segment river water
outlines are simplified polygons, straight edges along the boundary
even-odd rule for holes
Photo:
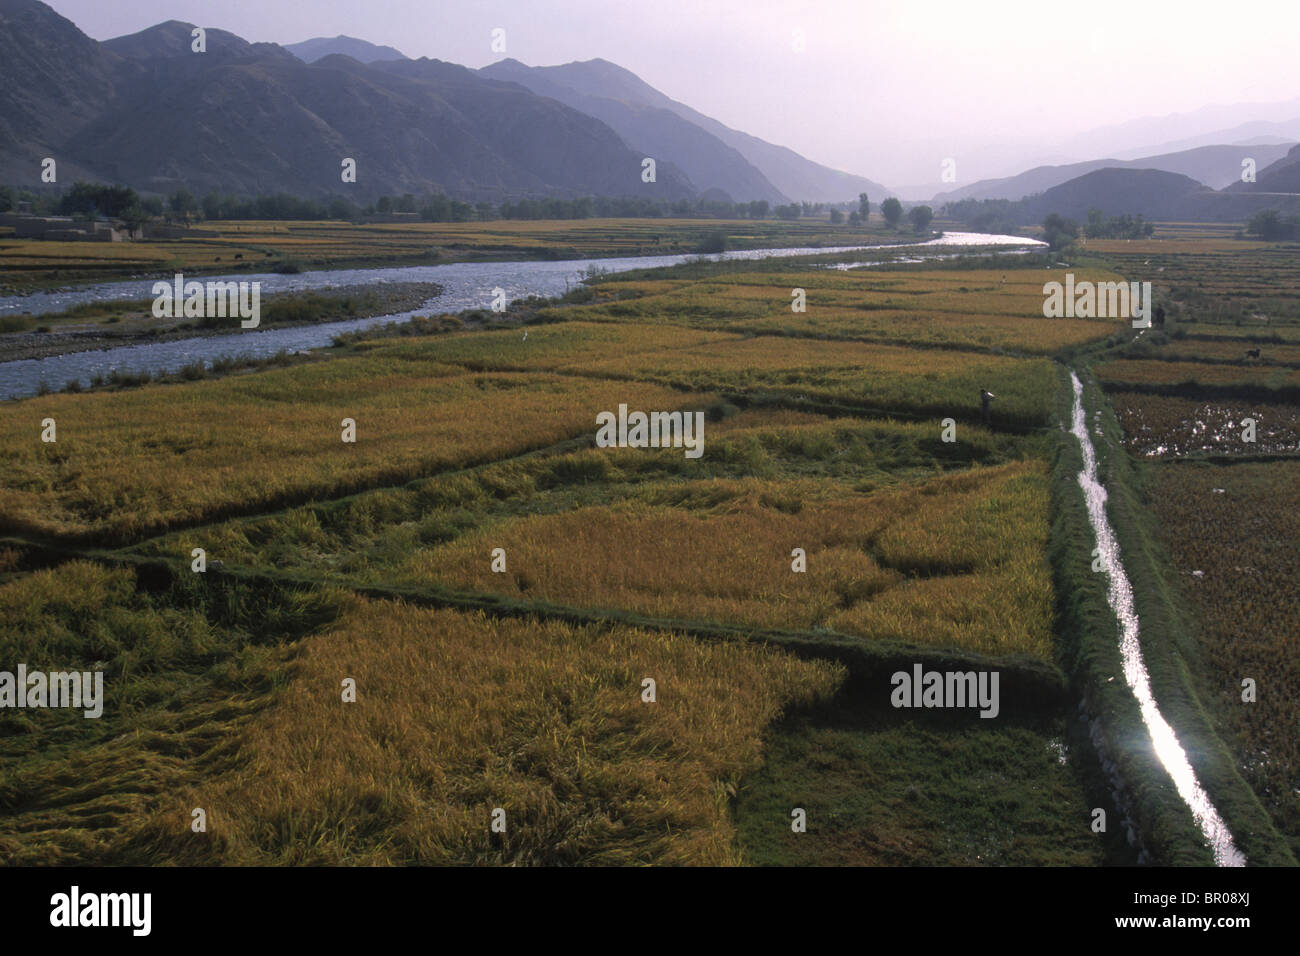
[[[1246,858],[1236,847],[1227,826],[1203,789],[1172,727],[1162,715],[1154,698],[1139,639],[1140,624],[1134,605],[1132,588],[1122,563],[1119,546],[1106,514],[1107,491],[1098,481],[1096,455],[1088,430],[1082,399],[1082,384],[1072,370],[1071,377],[1074,396],[1072,432],[1079,441],[1085,467],[1078,477],[1108,579],[1108,601],[1121,627],[1121,654],[1126,682],[1136,698],[1156,755],[1173,780],[1180,796],[1189,808],[1213,852],[1218,866],[1245,866]]]
[[[694,258],[718,260],[755,259],[894,249],[908,253],[909,261],[944,258],[945,253],[912,254],[921,248],[1038,246],[1043,244],[1021,237],[948,232],[938,239],[900,246],[803,247],[736,251],[701,257],[681,255],[554,261],[452,263],[443,265],[316,271],[292,275],[268,273],[202,277],[202,281],[260,281],[262,294],[320,289],[341,285],[404,282],[436,282],[443,288],[442,294],[416,310],[367,318],[274,329],[252,329],[229,335],[197,337],[0,363],[0,400],[35,395],[43,384],[56,390],[75,380],[86,386],[95,375],[107,375],[111,372],[174,372],[197,360],[210,365],[217,358],[266,358],[283,350],[292,353],[328,346],[337,334],[405,320],[415,315],[490,308],[494,287],[503,289],[508,300],[534,295],[554,298],[580,283],[590,267],[612,273],[679,264]],[[86,302],[121,299],[152,300],[155,278],[113,282],[20,296],[0,297],[0,315],[28,313],[35,315],[55,313]]]

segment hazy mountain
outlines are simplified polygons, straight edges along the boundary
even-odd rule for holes
[[[198,55],[193,49],[195,25],[180,21],[170,20],[130,35],[121,36],[103,42],[102,47],[120,56],[133,59],[156,59]],[[273,44],[251,44],[235,34],[215,28],[205,28],[204,41],[205,55],[218,56],[248,57],[280,50]]]
[[[363,202],[383,194],[442,192],[472,201],[537,196],[623,195],[675,200],[697,195],[687,178],[670,164],[659,165],[656,184],[641,183],[641,157],[599,120],[512,83],[491,80],[463,67],[431,60],[403,60],[369,65],[335,54],[308,65],[275,44],[253,44],[220,30],[207,29],[207,54],[190,53],[190,24],[171,21],[130,36],[98,44],[37,0],[0,0],[0,182],[38,186],[41,155],[58,159],[60,186],[81,175],[160,193],[185,186],[198,194],[213,189],[246,195],[282,191],[305,196],[352,195]],[[339,172],[345,156],[357,160],[357,183],[344,185]]]
[[[333,38],[314,38],[296,43],[284,45],[284,48],[305,62],[312,63],[329,55],[338,54],[350,57],[363,63],[372,63],[382,61],[408,59],[404,54],[392,47],[376,45],[361,39],[341,35]]]
[[[1138,151],[1119,153],[1120,158],[1132,158],[1147,154],[1177,152],[1212,144],[1224,143],[1241,146],[1293,144],[1300,140],[1300,116],[1293,119],[1279,122],[1267,121],[1253,121],[1182,140],[1165,143]]]
[[[1100,209],[1105,217],[1127,214],[1141,214],[1147,219],[1181,219],[1193,210],[1201,197],[1214,197],[1215,191],[1187,176],[1153,169],[1102,168],[1073,179],[1023,201],[1024,221],[1039,222],[1051,211],[1082,222],[1092,208]]]
[[[1190,112],[1143,118],[1093,129],[1060,143],[1059,148],[1066,153],[1085,156],[1102,154],[1125,158],[1175,151],[1218,143],[1232,143],[1262,135],[1273,135],[1294,141],[1300,134],[1291,118],[1300,117],[1300,97],[1283,102],[1259,103],[1211,104]]]
[[[1215,189],[1221,189],[1240,180],[1242,159],[1248,156],[1255,159],[1259,169],[1285,155],[1293,144],[1285,143],[1280,145],[1214,145],[1132,160],[1102,159],[1057,166],[1041,166],[1011,177],[981,181],[935,196],[933,202],[942,203],[966,198],[989,199],[1018,199],[1039,193],[1098,169],[1107,168],[1155,169],[1187,176]]]
[[[781,194],[800,201],[840,201],[856,199],[860,192],[867,192],[875,204],[892,193],[885,186],[868,179],[832,169],[809,160],[791,150],[735,130],[663,94],[626,69],[601,58],[550,67],[532,68],[534,74],[552,84],[585,96],[619,101],[630,106],[641,106],[670,111],[705,131],[736,151],[758,170]]]
[[[610,89],[611,96],[599,96],[577,91],[565,83],[563,76],[555,73],[556,68],[532,68],[514,59],[507,59],[478,70],[481,75],[520,83],[539,95],[557,100],[603,121],[616,131],[628,145],[660,162],[666,157],[684,171],[696,187],[702,190],[719,190],[736,201],[766,200],[777,205],[790,201],[737,151],[713,135],[670,110],[617,98],[619,89]]]
[[[1236,182],[1229,191],[1244,193],[1289,193],[1300,194],[1300,145],[1296,145],[1285,155],[1267,167],[1258,169],[1255,183]]]

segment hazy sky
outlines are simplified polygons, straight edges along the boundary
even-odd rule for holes
[[[252,41],[288,42],[344,34],[395,47],[410,57],[428,56],[478,68],[502,57],[490,49],[492,28],[506,29],[507,55],[536,66],[602,57],[630,69],[658,90],[734,127],[795,149],[810,158],[894,185],[937,181],[941,160],[954,157],[959,182],[1023,168],[1044,157],[1097,158],[1057,148],[1070,135],[1141,117],[1189,111],[1210,104],[1284,101],[1300,97],[1300,1],[1280,0],[1232,4],[1194,0],[1090,0],[1082,4],[1044,0],[598,0],[45,0],[89,35],[102,40],[173,18],[228,30]],[[804,34],[804,52],[794,50],[796,29]]]

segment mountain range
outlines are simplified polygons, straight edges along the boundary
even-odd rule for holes
[[[888,192],[878,183],[820,166],[785,148],[742,134],[671,100],[627,71],[601,60],[535,70],[511,60],[477,71],[437,60],[404,58],[398,51],[346,37],[312,39],[289,47],[248,41],[227,31],[206,27],[206,51],[193,52],[192,24],[171,20],[131,35],[97,42],[39,0],[0,0],[0,182],[39,188],[42,159],[56,159],[59,184],[81,178],[123,183],[145,192],[164,193],[181,188],[246,195],[280,192],[319,198],[346,194],[364,202],[385,194],[441,192],[467,201],[498,201],[526,197],[629,196],[671,201],[709,197],[734,201],[853,200],[865,190],[878,202]],[[347,157],[357,161],[356,183],[344,184],[340,172]],[[655,159],[654,182],[642,181],[644,158]]]
[[[39,189],[43,159],[56,159],[59,187],[81,178],[129,185],[145,193],[217,191],[246,196],[283,192],[315,199],[343,195],[364,203],[383,195],[442,193],[471,202],[537,197],[628,196],[667,201],[853,202],[864,191],[876,206],[893,191],[873,180],[822,166],[788,149],[729,127],[658,91],[631,72],[602,58],[538,68],[509,58],[476,70],[434,59],[408,59],[397,50],[350,37],[316,38],[285,46],[250,42],[231,32],[207,27],[204,52],[193,51],[192,24],[174,20],[98,43],[40,0],[0,0],[0,183]],[[1092,208],[1157,218],[1235,219],[1268,203],[1294,210],[1300,194],[1300,120],[1281,124],[1262,117],[1300,112],[1300,100],[1248,109],[1239,124],[1218,130],[1241,140],[1202,142],[1235,115],[1230,107],[1209,107],[1192,114],[1121,124],[1089,135],[1118,146],[1161,136],[1184,136],[1153,156],[1117,149],[1111,158],[1036,167],[1013,176],[984,180],[935,195],[934,206],[966,198],[1016,200],[1024,216],[1052,210],[1078,219]],[[1243,158],[1256,160],[1256,183],[1240,182]],[[346,183],[340,174],[345,159],[356,160],[356,183]],[[641,179],[646,157],[656,160],[654,182]]]
[[[1295,143],[1285,142],[1277,145],[1213,145],[1196,147],[1177,152],[1128,160],[1102,159],[1063,165],[1039,166],[1011,177],[979,181],[935,196],[933,201],[941,203],[968,198],[1017,200],[1047,190],[1101,168],[1153,169],[1186,176],[1215,189],[1221,189],[1241,180],[1243,158],[1255,159],[1257,171],[1285,156]]]
[[[409,59],[394,47],[377,45],[361,39],[341,35],[333,38],[315,38],[296,43],[283,45],[286,50],[305,62],[312,63],[329,55],[338,54],[350,57],[362,63],[372,63],[382,61]]]

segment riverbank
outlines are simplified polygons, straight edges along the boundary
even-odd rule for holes
[[[8,316],[5,321],[11,325],[23,324],[29,328],[0,332],[0,362],[42,359],[79,352],[111,349],[200,338],[224,337],[243,332],[238,317],[212,320],[156,317],[152,314],[152,300],[115,300],[87,303],[64,312],[38,316]],[[442,294],[442,286],[429,282],[410,282],[379,285],[351,284],[309,292],[273,293],[263,304],[259,328],[288,328],[401,313],[421,308]]]
[[[866,228],[831,224],[823,220],[593,219],[451,223],[356,224],[344,222],[230,221],[198,225],[196,236],[180,240],[107,244],[0,239],[0,296],[61,289],[83,284],[164,277],[181,270],[188,276],[200,276],[449,265],[458,263],[539,262],[637,256],[702,254],[727,250],[758,250],[790,246],[819,247],[915,242],[927,238],[874,223]]]

